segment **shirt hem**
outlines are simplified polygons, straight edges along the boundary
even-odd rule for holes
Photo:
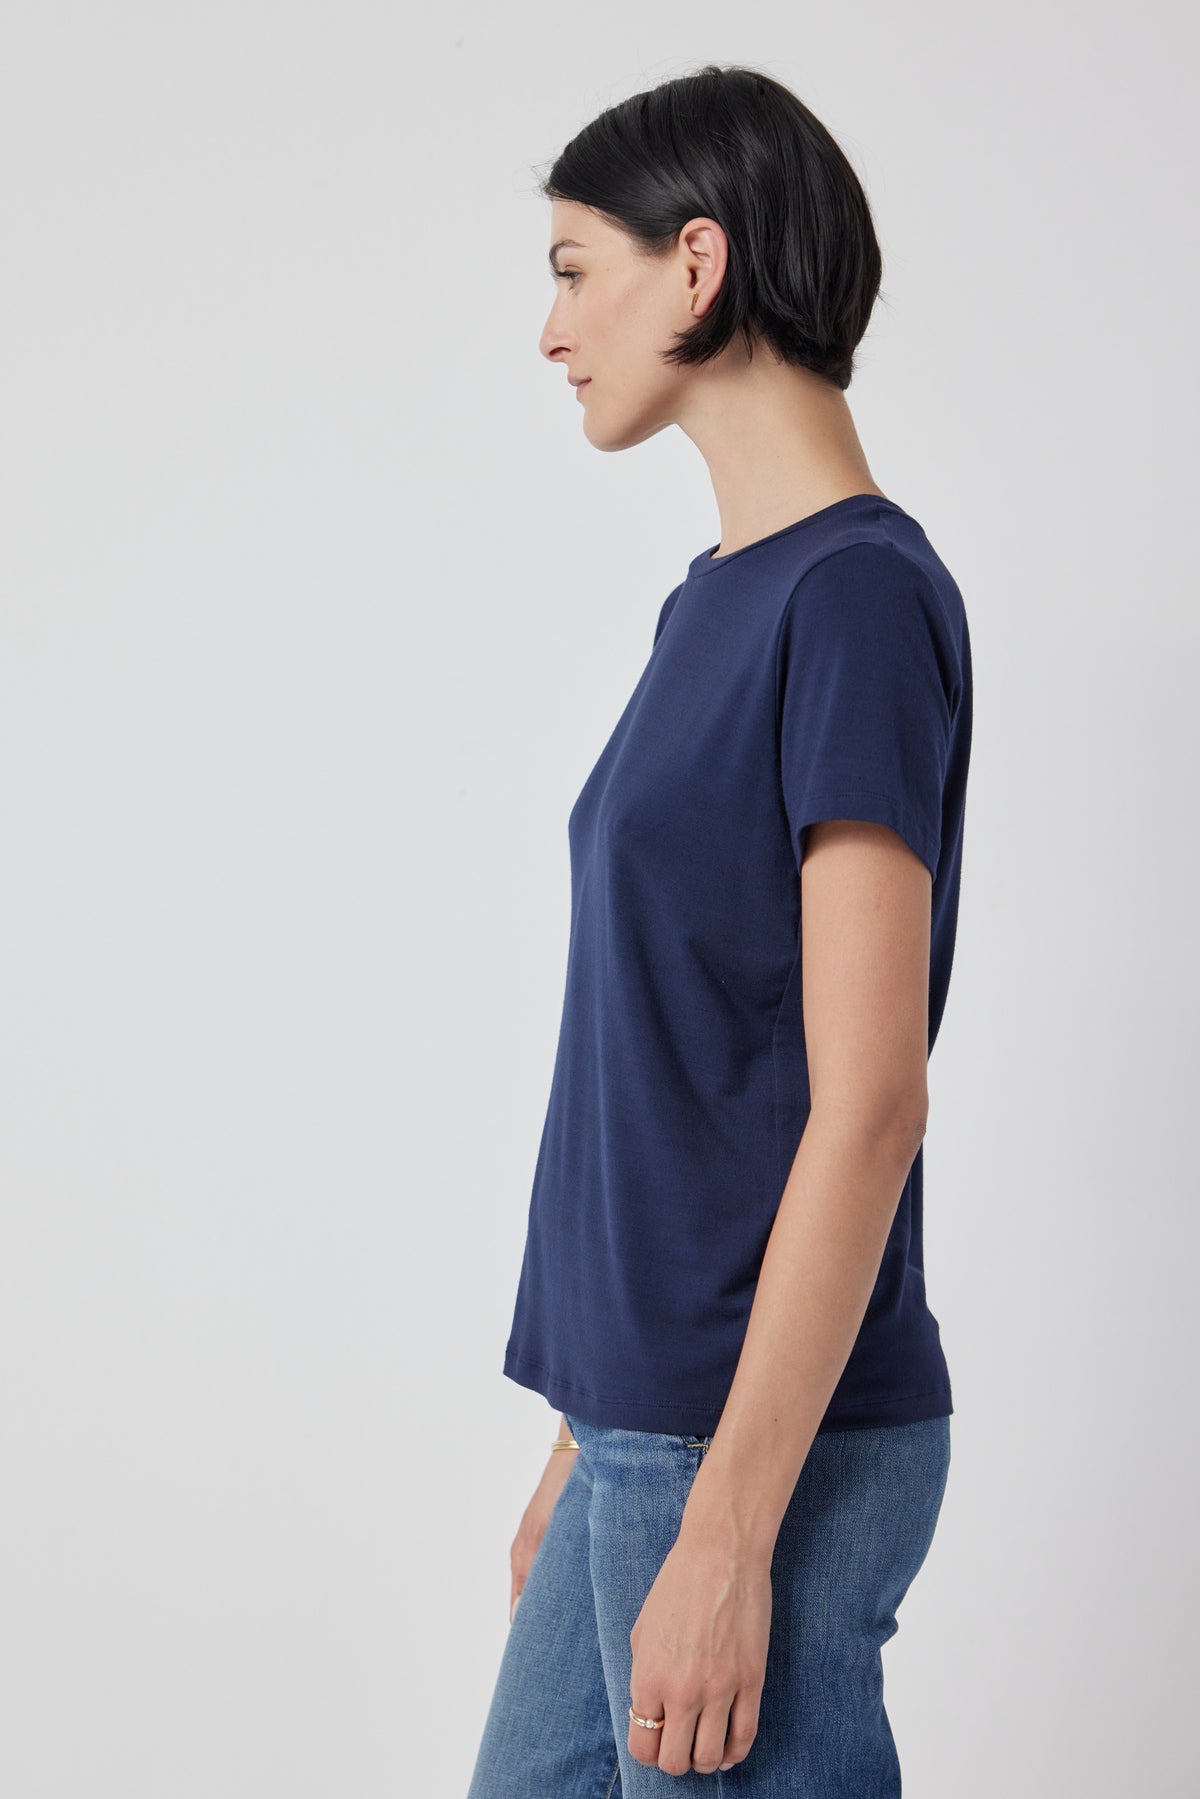
[[[658,1433],[711,1435],[717,1428],[726,1401],[678,1399],[663,1401],[616,1399],[599,1395],[547,1369],[538,1361],[507,1351],[501,1372],[513,1381],[542,1395],[552,1406],[594,1425]],[[831,1403],[817,1427],[817,1434],[843,1430],[897,1426],[953,1415],[952,1388],[944,1386],[896,1394],[871,1396]]]

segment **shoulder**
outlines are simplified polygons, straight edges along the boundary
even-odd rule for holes
[[[839,602],[868,610],[899,606],[943,608],[943,584],[938,577],[940,564],[935,556],[922,556],[916,549],[878,532],[841,539],[819,551],[797,573],[786,600],[786,611],[801,614],[830,612]]]
[[[950,573],[915,523],[911,542],[881,531],[857,534],[827,546],[799,570],[784,603],[780,621],[779,650],[781,669],[796,659],[828,655],[894,659],[931,658],[936,662],[948,692],[960,683],[966,651],[966,621],[961,595]]]

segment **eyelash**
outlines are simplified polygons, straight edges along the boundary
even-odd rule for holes
[[[573,281],[579,278],[579,271],[565,271],[557,270],[553,272],[556,280],[566,280]]]

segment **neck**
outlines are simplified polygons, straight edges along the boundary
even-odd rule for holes
[[[676,421],[706,459],[721,523],[720,555],[728,554],[847,496],[872,492],[887,497],[873,479],[844,393],[822,377],[774,360],[769,351],[759,349],[751,362],[725,354],[694,386]]]

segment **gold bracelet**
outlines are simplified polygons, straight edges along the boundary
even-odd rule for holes
[[[578,1449],[579,1445],[573,1438],[563,1439],[556,1438],[551,1444],[552,1451],[562,1449]]]

